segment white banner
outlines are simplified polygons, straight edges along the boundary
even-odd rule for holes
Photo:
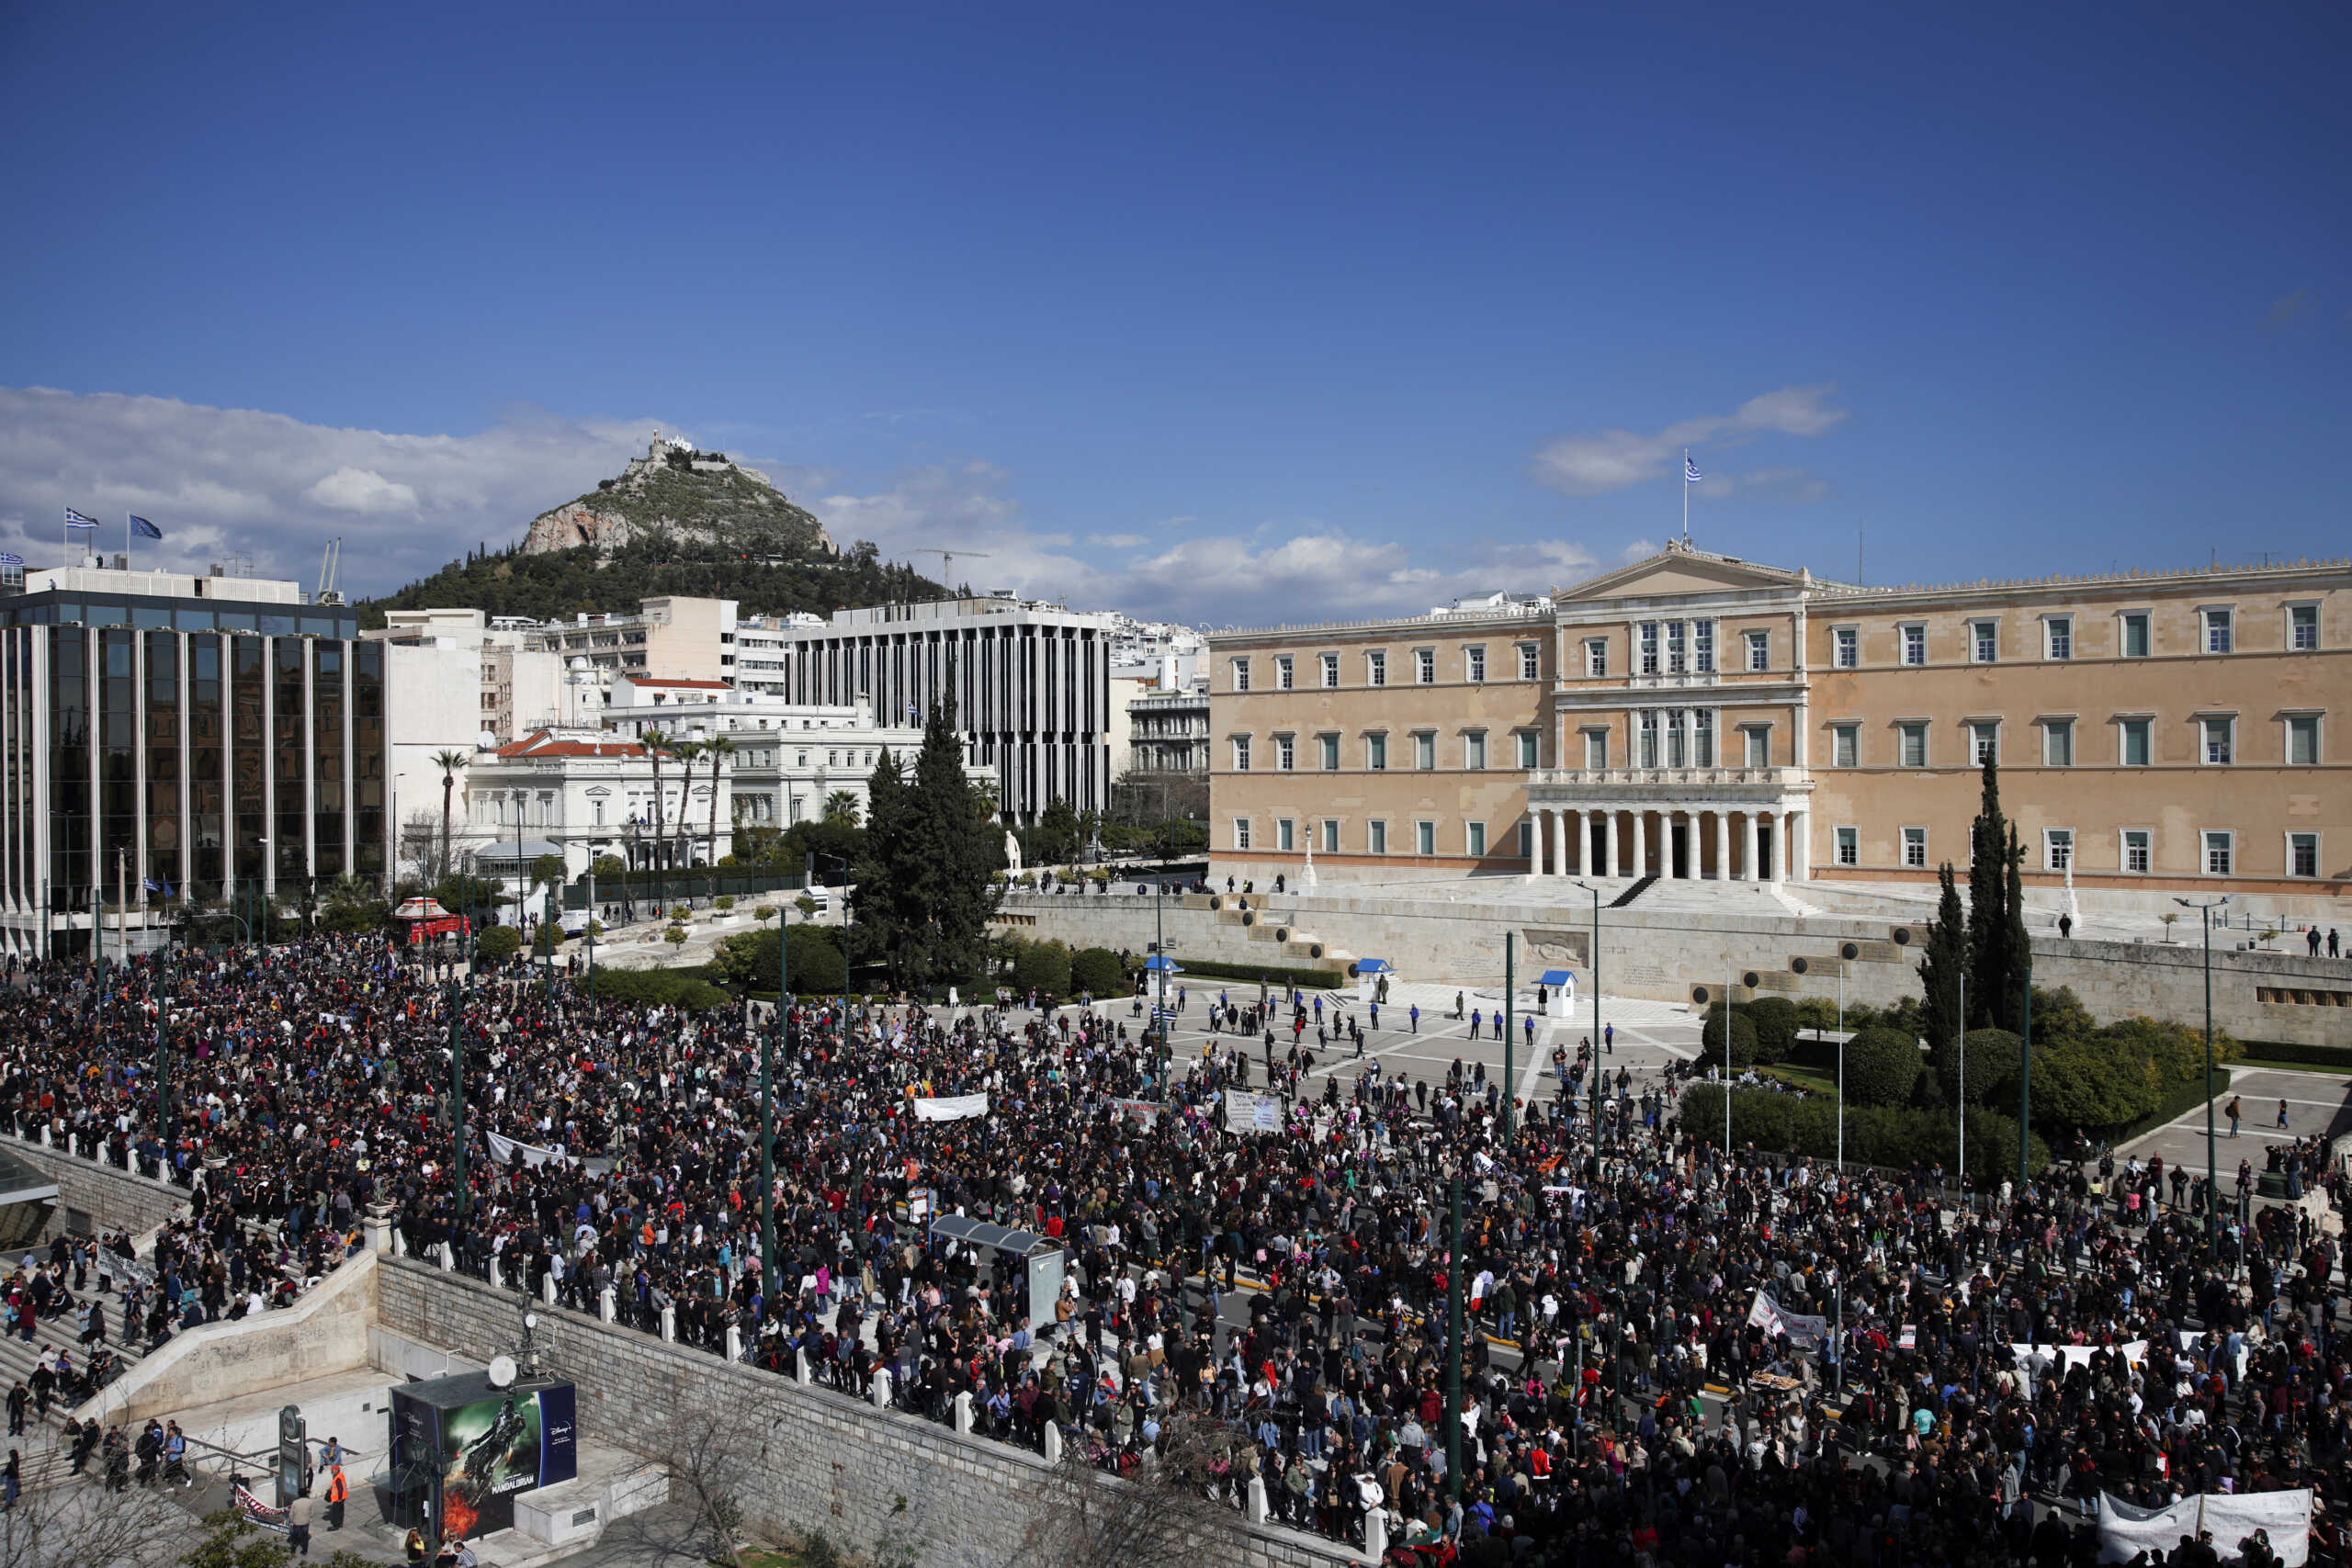
[[[526,1166],[535,1168],[551,1161],[560,1164],[570,1164],[568,1156],[559,1150],[523,1143],[493,1132],[484,1131],[494,1164],[504,1166],[515,1152],[519,1151]]]
[[[2032,1369],[2056,1362],[2064,1371],[2086,1363],[2101,1348],[2120,1352],[2129,1366],[2138,1367],[2145,1358],[2147,1341],[2131,1341],[2120,1347],[2109,1347],[2012,1343],[2012,1351],[2020,1369]]]
[[[2129,1504],[2102,1492],[2098,1514],[2102,1562],[2126,1562],[2143,1550],[2158,1560],[2177,1549],[2183,1535],[2193,1539],[2200,1530],[2211,1532],[2212,1545],[2225,1562],[2240,1559],[2239,1543],[2261,1528],[2285,1568],[2303,1568],[2308,1553],[2312,1493],[2307,1489],[2243,1495],[2195,1494],[2164,1508],[2151,1509]]]
[[[1806,1350],[1818,1350],[1828,1338],[1828,1320],[1823,1316],[1784,1313],[1766,1292],[1758,1290],[1747,1323],[1763,1328],[1767,1334],[1785,1333],[1795,1347]]]
[[[985,1093],[961,1096],[917,1099],[912,1101],[917,1120],[926,1122],[949,1122],[985,1116],[989,1110],[989,1096]]]
[[[1263,1133],[1279,1132],[1282,1121],[1281,1101],[1276,1096],[1251,1090],[1228,1089],[1224,1091],[1227,1130],[1239,1133]]]

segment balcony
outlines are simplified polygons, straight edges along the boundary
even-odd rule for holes
[[[1644,802],[1760,804],[1810,793],[1813,786],[1808,770],[1793,768],[1660,767],[1657,768],[1550,769],[1529,771],[1524,777],[1531,798],[1544,804]]]

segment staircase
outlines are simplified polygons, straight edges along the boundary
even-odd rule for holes
[[[1634,903],[1652,886],[1660,879],[1657,874],[1649,874],[1638,878],[1622,892],[1608,907],[1613,908],[1624,908]]]
[[[36,1337],[30,1345],[16,1335],[0,1340],[0,1396],[20,1381],[29,1385],[31,1373],[40,1360],[42,1345],[49,1346],[52,1361],[55,1350],[62,1347],[72,1349],[76,1365],[85,1367],[89,1359],[79,1345],[75,1316],[70,1314],[40,1321],[36,1329]],[[127,1374],[142,1358],[143,1352],[130,1348],[121,1342],[119,1303],[108,1301],[109,1348],[118,1358],[117,1380]],[[73,1407],[53,1396],[47,1423],[42,1423],[34,1405],[28,1405],[28,1438],[36,1425],[61,1428]],[[20,1439],[17,1445],[29,1471],[33,1455]],[[54,1443],[36,1442],[29,1447],[46,1453]]]

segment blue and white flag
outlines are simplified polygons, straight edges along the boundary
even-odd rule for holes
[[[161,540],[164,536],[159,527],[147,519],[131,513],[128,519],[133,529],[139,536],[153,540]]]
[[[99,525],[97,520],[85,515],[71,507],[64,508],[64,525],[70,528],[95,528]]]
[[[142,878],[143,885],[147,892],[157,895],[167,899],[175,896],[173,887],[167,880],[159,880],[152,878]]]
[[[1685,475],[1686,482],[1695,483],[1701,481],[1702,476],[1693,461],[1686,452],[1685,466]]]
[[[24,558],[20,556],[11,553],[0,553],[0,567],[22,567],[25,563]]]

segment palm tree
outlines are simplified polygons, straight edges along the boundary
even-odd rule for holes
[[[470,763],[469,753],[451,749],[438,751],[431,761],[444,773],[444,795],[441,828],[440,876],[447,876],[449,868],[452,802],[455,780],[458,773]]]
[[[690,796],[695,763],[703,754],[706,749],[704,742],[691,739],[679,739],[673,744],[672,752],[681,766],[683,775],[678,829],[676,859],[682,868],[691,868]]]
[[[716,879],[718,858],[716,847],[716,828],[718,807],[719,777],[722,763],[736,751],[736,745],[728,735],[721,733],[714,736],[704,750],[712,761],[708,856],[711,871],[713,897],[716,897]]]
[[[855,794],[848,790],[836,790],[830,793],[823,807],[822,819],[826,824],[850,828],[858,827],[860,818],[860,808]]]
[[[654,864],[658,869],[663,859],[662,760],[670,739],[662,730],[654,729],[644,733],[640,739],[650,756],[653,779]]]

